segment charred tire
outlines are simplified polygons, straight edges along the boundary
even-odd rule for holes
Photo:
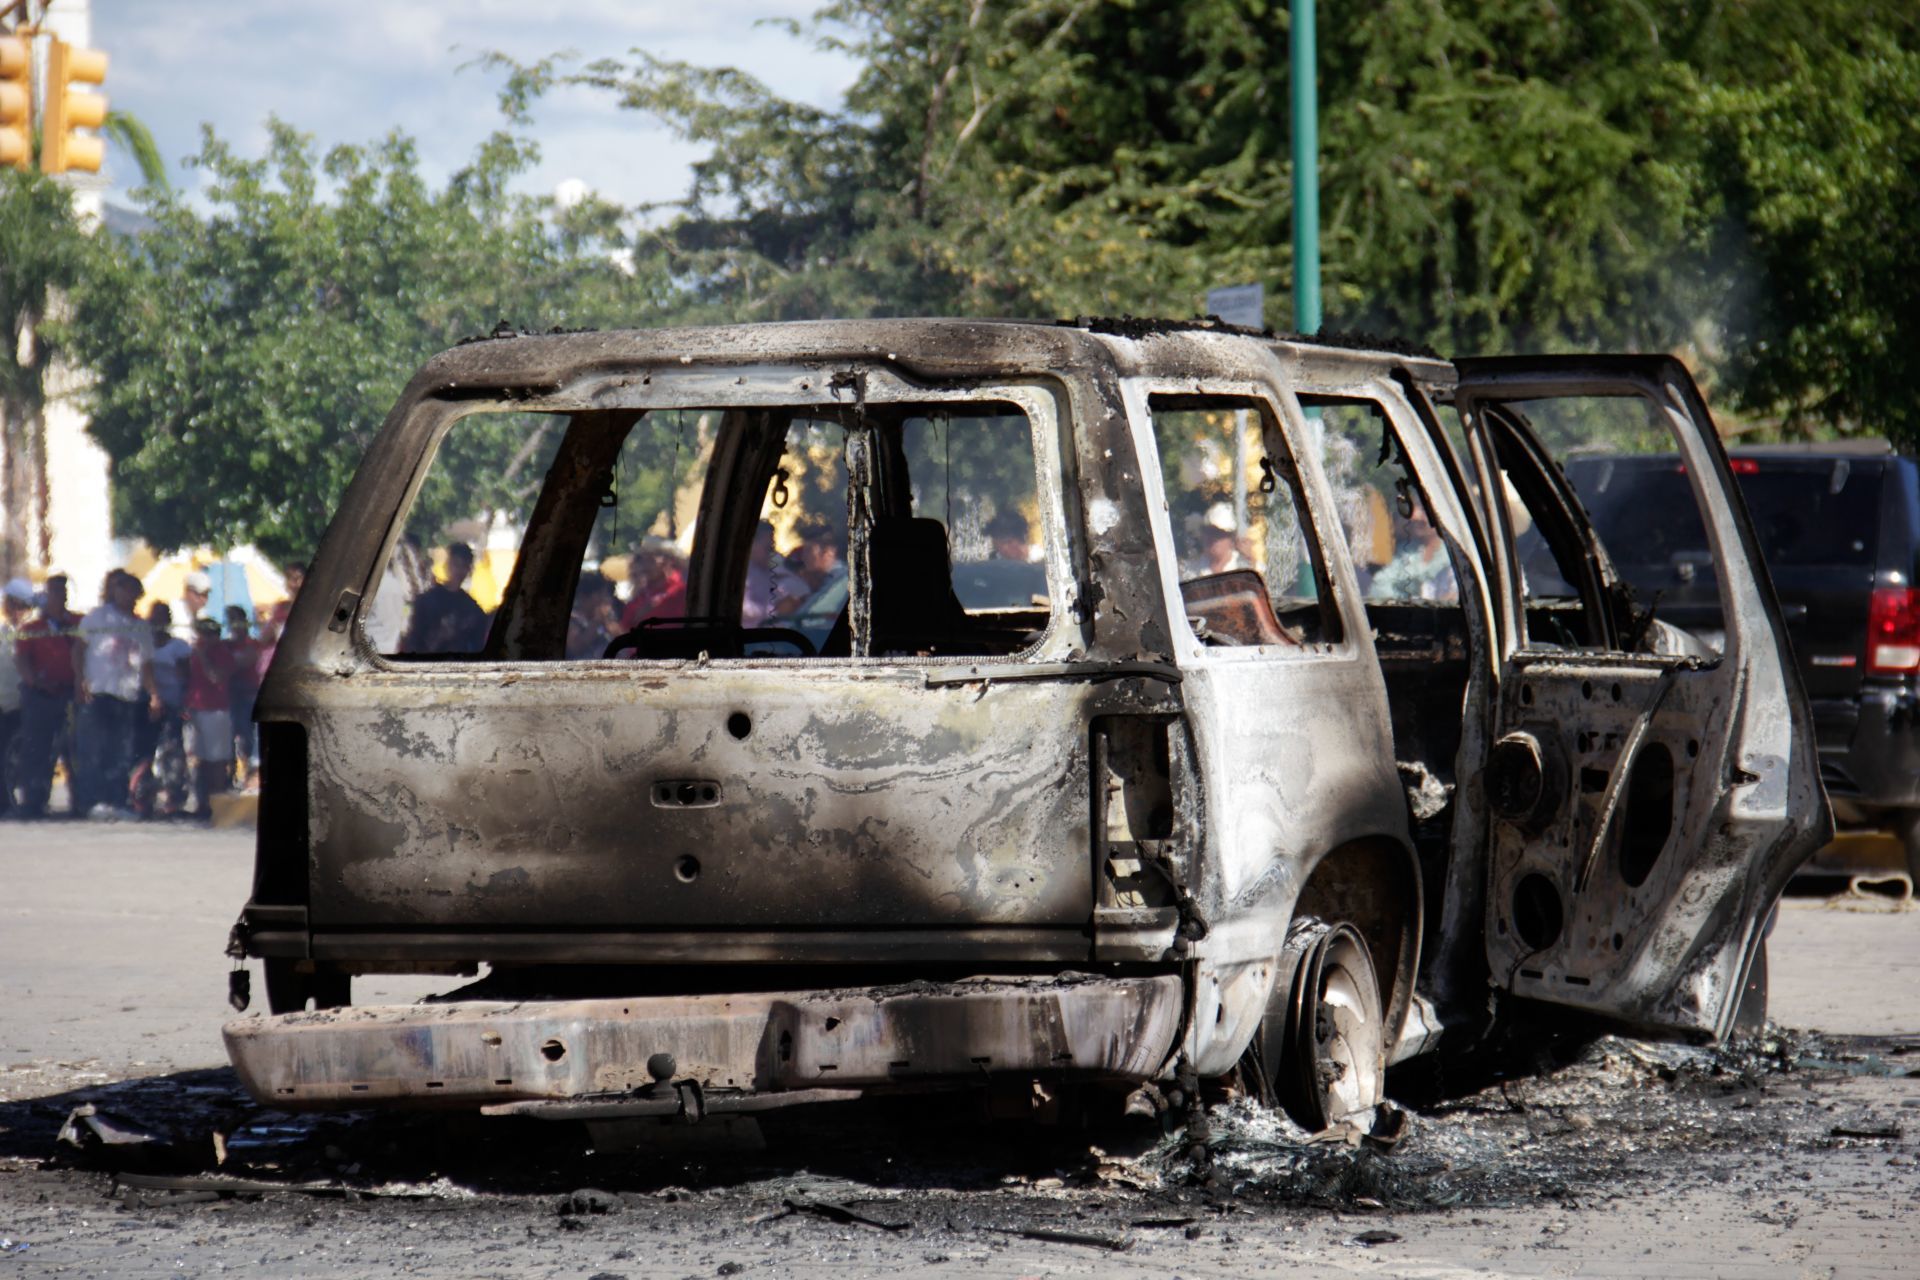
[[[1276,1099],[1289,1116],[1313,1133],[1352,1116],[1369,1115],[1383,1099],[1388,1034],[1377,974],[1365,939],[1352,924],[1301,917],[1292,925],[1282,957],[1281,974],[1292,974],[1284,994],[1277,990],[1267,1016],[1272,1024],[1267,1060],[1271,1065]]]
[[[316,1009],[343,1007],[350,1003],[351,977],[334,971],[302,972],[295,967],[299,962],[290,959],[268,958],[263,961],[265,970],[267,1001],[270,1014],[305,1011],[310,1005]]]

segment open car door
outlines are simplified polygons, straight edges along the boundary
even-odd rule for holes
[[[1491,821],[1486,946],[1493,982],[1516,994],[1678,1032],[1722,1038],[1753,1015],[1752,992],[1764,999],[1764,939],[1772,906],[1797,866],[1831,836],[1831,814],[1818,777],[1816,746],[1778,608],[1742,502],[1703,400],[1685,368],[1671,358],[1578,356],[1459,359],[1455,403],[1475,457],[1502,477],[1481,489],[1498,543],[1511,607],[1494,737],[1483,775]],[[1721,649],[1660,623],[1657,600],[1636,601],[1618,580],[1560,464],[1566,457],[1654,453],[1684,476],[1700,518],[1698,547],[1709,547],[1726,623]]]

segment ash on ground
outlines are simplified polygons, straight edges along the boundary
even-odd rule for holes
[[[133,1207],[180,1196],[251,1200],[285,1194],[368,1200],[399,1198],[457,1204],[560,1196],[561,1217],[589,1218],[624,1204],[737,1201],[736,1212],[759,1219],[804,1213],[886,1232],[927,1213],[989,1232],[1014,1207],[1028,1231],[1093,1218],[1147,1227],[1193,1221],[1196,1214],[1275,1209],[1429,1209],[1604,1198],[1655,1178],[1725,1181],[1758,1153],[1864,1145],[1897,1152],[1920,1115],[1886,1095],[1848,1095],[1846,1077],[1920,1075],[1920,1039],[1827,1038],[1783,1032],[1715,1050],[1608,1037],[1508,1048],[1499,1065],[1443,1064],[1395,1074],[1393,1091],[1411,1115],[1406,1134],[1390,1151],[1309,1134],[1244,1097],[1216,1102],[1200,1126],[1068,1116],[1069,1123],[982,1122],[983,1098],[948,1094],[767,1112],[756,1126],[664,1125],[615,1132],[540,1121],[384,1113],[288,1114],[255,1106],[225,1070],[97,1084],[54,1096],[0,1103],[0,1156],[67,1178],[102,1178]]]

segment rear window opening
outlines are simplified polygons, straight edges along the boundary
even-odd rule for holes
[[[1799,565],[1865,566],[1875,562],[1880,509],[1880,468],[1844,459],[1809,461],[1739,456],[1731,462],[1766,563],[1774,566]],[[1616,564],[1630,577],[1651,577],[1654,567],[1691,561],[1705,574],[1713,573],[1703,528],[1691,505],[1692,496],[1683,466],[1673,454],[1635,458],[1591,457],[1570,459],[1565,467]]]
[[[448,427],[388,563],[361,614],[361,629],[374,650],[397,662],[523,662],[739,659],[1010,657],[1036,644],[1053,617],[1033,418],[1013,401],[970,399],[936,402],[527,413],[489,409],[466,413]]]

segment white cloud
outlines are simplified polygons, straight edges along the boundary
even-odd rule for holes
[[[461,66],[495,48],[529,59],[567,49],[587,57],[622,56],[637,46],[663,57],[741,67],[786,96],[829,106],[852,79],[850,63],[755,22],[764,18],[806,18],[818,0],[714,0],[693,4],[654,0],[575,0],[531,21],[526,0],[223,0],[93,0],[93,41],[113,57],[106,89],[114,105],[148,123],[170,168],[198,149],[202,121],[245,152],[257,153],[267,116],[277,115],[328,145],[375,140],[396,126],[415,136],[427,173],[440,178],[466,162],[477,144],[500,124],[495,102],[499,76]],[[579,178],[608,198],[627,203],[673,199],[686,190],[689,164],[700,154],[651,121],[616,108],[608,96],[582,91],[556,94],[540,106],[535,129],[543,158],[527,188],[548,193],[561,178]],[[192,177],[176,172],[176,181],[192,188]]]

